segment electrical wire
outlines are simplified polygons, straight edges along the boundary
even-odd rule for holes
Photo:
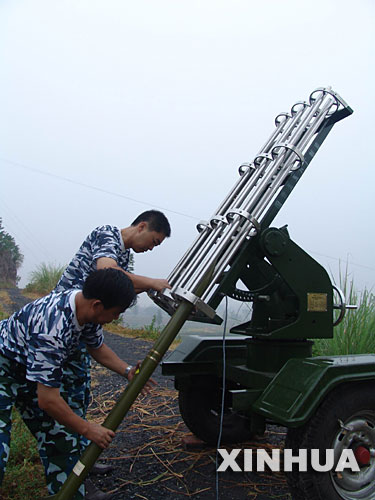
[[[43,175],[67,182],[107,194],[125,199],[148,206],[162,210],[198,221],[200,220],[198,218],[181,212],[176,211],[163,207],[155,205],[145,201],[136,199],[116,192],[111,191],[68,178],[68,177],[63,176],[44,171],[43,170],[28,166],[24,164],[7,159],[3,157],[0,157],[0,161],[2,161],[11,165],[25,169]]]
[[[218,450],[221,445],[222,434],[224,413],[225,393],[226,389],[226,331],[227,327],[228,307],[228,297],[229,296],[225,295],[225,300],[224,323],[223,331],[222,354],[223,369],[222,372],[222,383],[221,406],[219,432],[217,444],[216,457],[216,477],[215,486],[216,496],[216,500],[219,500],[219,484],[218,461]]]
[[[0,160],[11,165],[25,169],[33,172],[77,185],[107,194],[125,199],[141,204],[171,213],[198,221],[201,220],[194,216],[156,205],[151,204],[148,202],[134,198],[118,193],[91,185],[62,176],[55,174],[33,167],[31,167],[22,163],[13,161],[0,156]],[[310,253],[341,262],[342,259],[312,251],[308,251]],[[374,271],[375,268],[353,262],[349,262],[350,265],[363,268]]]
[[[5,211],[7,219],[10,217],[13,221],[15,223],[16,227],[10,225],[9,220],[3,220],[3,225],[8,226],[11,233],[15,236],[17,240],[21,242],[23,246],[29,250],[37,259],[40,259],[41,253],[46,259],[50,260],[52,259],[51,255],[47,252],[44,246],[40,244],[39,240],[35,238],[33,234],[25,223],[20,219],[17,216],[11,208],[1,198],[0,203],[0,210]],[[26,241],[30,242],[30,243],[36,250],[30,247]]]

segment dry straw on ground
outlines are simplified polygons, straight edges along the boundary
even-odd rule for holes
[[[150,395],[138,398],[119,430],[109,452],[105,453],[107,461],[121,467],[122,477],[116,477],[116,486],[111,489],[111,493],[118,493],[131,485],[138,488],[135,496],[148,500],[155,497],[149,495],[149,486],[157,485],[177,498],[186,497],[200,497],[205,492],[214,494],[212,484],[207,485],[207,476],[211,477],[211,484],[215,475],[216,449],[203,445],[199,449],[187,450],[182,446],[183,438],[191,434],[180,417],[178,410],[178,394],[174,389],[158,386]],[[270,492],[269,498],[288,498],[288,496],[271,494],[277,488],[285,489],[285,480],[282,473],[263,472],[261,476],[250,474],[220,474],[221,489],[234,493],[240,489],[247,498],[263,498]],[[89,418],[100,423],[113,406],[122,390],[113,393],[109,391],[97,397],[92,405]],[[280,442],[284,436],[278,436],[268,432],[267,439],[242,444],[242,448],[264,448],[270,453],[272,448],[279,447],[266,442],[271,440]]]

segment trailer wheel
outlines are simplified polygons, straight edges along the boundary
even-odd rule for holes
[[[216,445],[218,440],[220,424],[221,405],[222,393],[222,384],[217,378],[208,385],[202,386],[194,386],[179,391],[179,407],[182,418],[191,432],[205,442],[211,445]],[[250,419],[234,411],[231,406],[231,395],[227,389],[225,396],[223,422],[221,443],[235,443],[245,441],[251,439],[250,424]]]
[[[297,454],[299,449],[321,449],[321,458],[320,463],[325,463],[325,449],[334,449],[335,461],[340,457],[343,449],[352,449],[360,468],[360,472],[353,472],[347,468],[340,472],[331,471],[327,472],[316,472],[309,465],[307,472],[294,471],[287,474],[287,479],[293,500],[375,500],[375,390],[374,383],[358,383],[344,384],[332,392],[323,402],[313,417],[303,427],[288,430],[285,448],[294,450],[293,455]]]

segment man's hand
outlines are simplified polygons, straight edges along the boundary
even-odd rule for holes
[[[166,288],[170,289],[171,287],[167,280],[165,279],[155,279],[151,278],[150,281],[151,286],[148,288],[150,288],[158,292],[159,292],[165,289]]]
[[[141,389],[141,394],[144,396],[151,392],[154,387],[153,386],[157,385],[157,382],[151,378],[150,378],[146,383],[142,390]],[[129,371],[128,379],[129,383],[133,378],[139,372],[141,365],[141,361],[138,361],[136,366],[134,367]]]
[[[102,448],[107,448],[111,442],[115,434],[112,430],[106,428],[98,424],[89,422],[76,415],[66,402],[61,396],[58,388],[48,387],[38,382],[37,387],[38,401],[39,407],[48,413],[52,417],[56,419],[60,423],[68,427],[74,431],[88,438]]]
[[[112,430],[106,428],[98,424],[90,422],[87,430],[84,436],[95,443],[100,447],[104,449],[109,446],[115,434]]]
[[[125,273],[131,280],[135,289],[136,293],[140,293],[151,289],[159,292],[166,288],[172,288],[166,279],[156,279],[130,273],[121,268],[118,264],[113,258],[102,257],[96,260],[96,265],[97,269],[113,268],[118,269]]]

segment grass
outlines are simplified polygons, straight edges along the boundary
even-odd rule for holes
[[[150,324],[148,325],[144,325],[145,336],[151,340],[157,340],[159,337],[161,333],[162,329],[161,327],[156,325],[156,315],[154,315]]]
[[[3,500],[32,500],[40,498],[47,495],[47,490],[45,486],[45,481],[44,470],[41,464],[35,440],[23,422],[17,411],[13,409],[13,414],[12,433],[10,449],[10,455],[2,486],[0,490],[0,498]]]
[[[37,268],[37,269],[30,274],[30,282],[25,286],[25,291],[44,295],[50,293],[56,286],[66,266],[51,264],[41,263]]]
[[[27,298],[31,301],[37,300],[47,294],[43,293],[42,293],[34,291],[29,291],[24,288],[24,289],[21,290],[23,296]]]
[[[17,411],[13,408],[12,419],[12,430],[10,446],[10,454],[0,493],[0,500],[35,500],[47,495],[47,490],[45,486],[45,481],[44,470],[40,461],[35,439],[25,425]],[[9,317],[0,307],[0,320]]]
[[[8,305],[12,303],[12,302],[7,291],[5,290],[0,290],[0,301],[2,304],[6,304]]]
[[[375,353],[375,295],[370,291],[365,288],[363,291],[356,291],[354,284],[353,279],[349,279],[347,272],[339,278],[340,284],[339,288],[343,291],[347,304],[353,304],[357,305],[357,310],[347,310],[344,319],[338,326],[334,328],[334,335],[333,339],[316,339],[314,347],[314,355],[339,355],[356,354]]]
[[[155,326],[155,322],[156,320],[154,316],[150,324],[144,326],[140,328],[133,328],[127,327],[122,325],[121,319],[117,320],[105,325],[104,328],[105,330],[116,334],[121,336],[134,338],[141,339],[149,341],[154,341],[158,339],[162,331],[162,327]],[[176,338],[171,345],[169,349],[174,349],[182,341],[178,338]]]
[[[9,281],[0,281],[0,288],[13,288],[17,285],[13,282]]]

